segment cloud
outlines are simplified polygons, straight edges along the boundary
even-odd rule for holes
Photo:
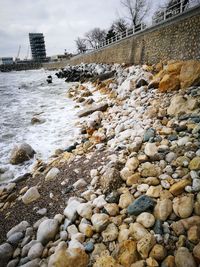
[[[63,53],[65,49],[70,52],[75,52],[76,49],[74,40],[78,37],[84,36],[84,33],[95,27],[99,27],[103,29],[108,29],[113,20],[117,19],[117,14],[123,14],[120,0],[102,0],[98,1],[90,0],[33,0],[0,0],[0,56],[16,56],[19,45],[21,45],[21,57],[26,56],[29,42],[28,35],[29,32],[42,32],[44,33],[47,52],[48,55]]]

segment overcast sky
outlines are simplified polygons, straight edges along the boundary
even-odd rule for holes
[[[11,56],[16,57],[19,45],[21,45],[20,57],[22,58],[26,56],[28,49],[29,42],[28,37],[28,32],[40,32],[44,33],[46,45],[47,55],[63,54],[65,49],[70,52],[75,52],[76,50],[74,40],[79,36],[81,37],[86,32],[95,27],[99,27],[103,29],[108,29],[113,20],[125,14],[119,0],[38,0],[0,0],[0,56]],[[151,10],[162,1],[152,0]]]

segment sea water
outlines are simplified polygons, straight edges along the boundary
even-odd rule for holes
[[[55,150],[59,148],[64,149],[76,141],[79,133],[78,129],[75,125],[77,121],[77,111],[75,108],[75,103],[71,100],[67,98],[66,93],[71,84],[67,83],[62,79],[58,79],[52,71],[41,70],[33,70],[16,72],[0,73],[0,169],[7,169],[6,173],[0,175],[0,182],[5,179],[12,179],[29,171],[34,161],[33,159],[20,165],[10,165],[9,160],[11,151],[15,145],[23,143],[29,143],[36,152],[35,158],[45,161],[53,154]],[[32,124],[30,120],[34,117],[39,118],[43,123]],[[53,79],[53,83],[49,85],[46,81],[47,75],[52,75]]]

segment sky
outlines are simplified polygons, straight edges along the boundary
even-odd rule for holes
[[[65,49],[71,53],[76,52],[75,40],[79,37],[83,37],[85,33],[93,28],[98,27],[102,29],[108,29],[112,22],[117,18],[125,16],[125,12],[119,0],[39,0],[0,0],[0,57],[5,56],[11,56],[16,57],[18,52],[19,46],[21,46],[20,57],[22,59],[27,56],[29,43],[28,34],[30,32],[42,32],[45,37],[46,48],[48,56],[59,54],[63,54]],[[161,1],[152,0],[150,5],[149,14],[159,5]]]

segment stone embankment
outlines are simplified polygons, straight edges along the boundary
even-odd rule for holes
[[[89,266],[100,267],[197,267],[200,263],[200,116],[200,62],[194,61],[182,62],[178,61],[150,66],[133,66],[127,67],[118,65],[108,66],[91,64],[84,67],[91,70],[98,68],[98,75],[112,72],[113,76],[105,80],[96,79],[87,83],[88,77],[84,77],[85,83],[75,83],[67,93],[77,104],[81,110],[79,126],[83,137],[82,142],[71,147],[67,152],[60,151],[48,166],[39,161],[33,171],[31,178],[8,184],[0,187],[0,204],[1,210],[0,219],[5,226],[6,231],[1,231],[3,242],[0,246],[0,266],[13,267],[17,266],[30,267],[45,266],[52,267],[85,267]],[[64,73],[71,72],[69,68]],[[76,68],[83,68],[83,65]]]

